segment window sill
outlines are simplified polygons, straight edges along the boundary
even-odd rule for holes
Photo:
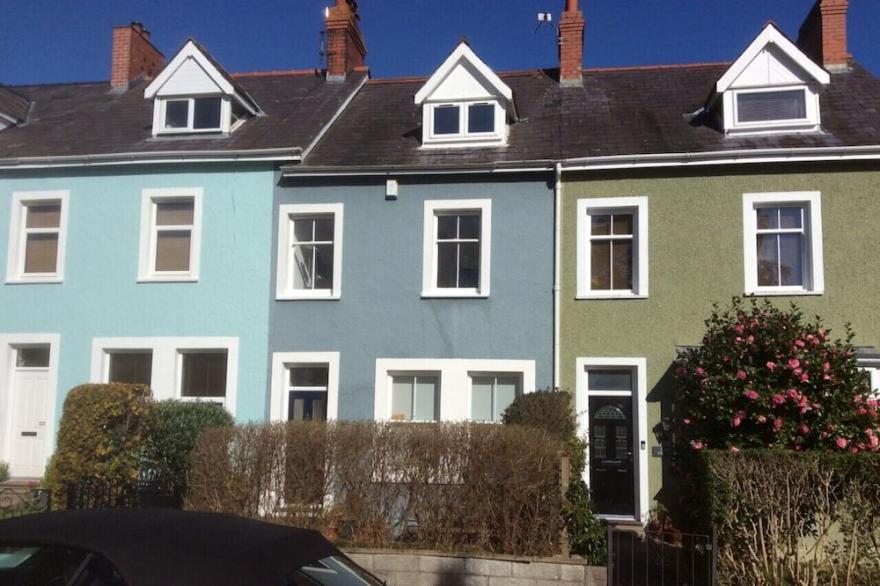
[[[479,292],[468,290],[455,290],[457,289],[441,290],[434,289],[422,291],[421,298],[425,299],[436,298],[459,299],[484,299],[489,298],[489,292]]]
[[[648,299],[648,294],[636,294],[629,292],[622,292],[601,293],[599,292],[593,292],[579,293],[576,297],[577,300],[607,300],[612,299]]]
[[[21,276],[17,277],[13,277],[5,279],[5,284],[10,285],[42,284],[59,284],[63,283],[63,277],[57,276],[48,276],[32,277]]]
[[[163,275],[143,276],[139,276],[136,281],[138,283],[170,283],[174,282],[191,283],[198,282],[198,275],[182,274],[180,275]]]
[[[341,292],[326,294],[307,294],[296,292],[284,293],[276,294],[275,301],[337,301],[341,299]]]
[[[781,289],[777,290],[773,289],[756,289],[752,290],[747,290],[743,293],[748,296],[754,296],[758,297],[765,296],[820,296],[824,294],[824,290],[785,289]]]

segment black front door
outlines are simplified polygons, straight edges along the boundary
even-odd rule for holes
[[[591,497],[598,512],[602,514],[635,516],[635,506],[632,410],[632,397],[592,396],[589,399],[589,427],[590,483]]]

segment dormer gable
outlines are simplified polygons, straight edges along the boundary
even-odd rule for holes
[[[721,109],[720,116],[724,134],[761,134],[820,131],[821,127],[819,93],[831,82],[829,73],[814,62],[790,40],[772,23],[768,23],[757,37],[716,83],[714,97]]]
[[[254,101],[196,41],[189,39],[163,70],[145,89],[144,98],[154,100],[153,135],[190,134],[227,134],[233,131],[249,117],[262,115],[260,108]]]
[[[442,148],[502,146],[507,143],[508,121],[515,118],[512,90],[476,55],[466,42],[462,41],[415,95],[413,102],[422,109],[422,147]]]

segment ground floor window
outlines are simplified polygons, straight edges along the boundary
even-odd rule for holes
[[[120,382],[150,385],[154,398],[159,400],[168,399],[218,402],[234,415],[235,405],[238,357],[238,338],[202,337],[183,338],[170,337],[98,338],[93,339],[91,382]]]
[[[318,421],[333,420],[337,419],[340,357],[339,352],[277,352],[272,354],[272,372],[270,406],[270,421]]]
[[[535,391],[535,362],[531,360],[457,359],[434,359],[428,358],[386,359],[376,360],[374,417],[378,420],[403,421],[472,421],[500,422],[504,411],[518,394]]]

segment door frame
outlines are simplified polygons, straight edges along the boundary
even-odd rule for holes
[[[588,400],[591,395],[600,396],[631,396],[634,414],[633,433],[634,476],[635,516],[617,515],[598,515],[609,522],[638,522],[646,525],[649,511],[648,492],[647,409],[646,359],[642,357],[577,357],[576,362],[576,392],[575,403],[579,436],[587,442],[589,437],[589,421]],[[621,391],[609,391],[592,393],[588,391],[587,371],[592,369],[628,367],[633,370],[635,383],[633,392]],[[583,478],[588,487],[590,483],[589,475],[590,453],[587,447],[586,462]]]
[[[45,417],[46,423],[45,450],[43,467],[45,471],[45,463],[54,452],[56,435],[56,413],[58,382],[58,372],[60,345],[60,334],[0,334],[0,383],[0,430],[0,459],[11,464],[13,437],[12,383],[15,372],[15,359],[18,346],[49,345],[50,351],[48,374],[48,393]]]

